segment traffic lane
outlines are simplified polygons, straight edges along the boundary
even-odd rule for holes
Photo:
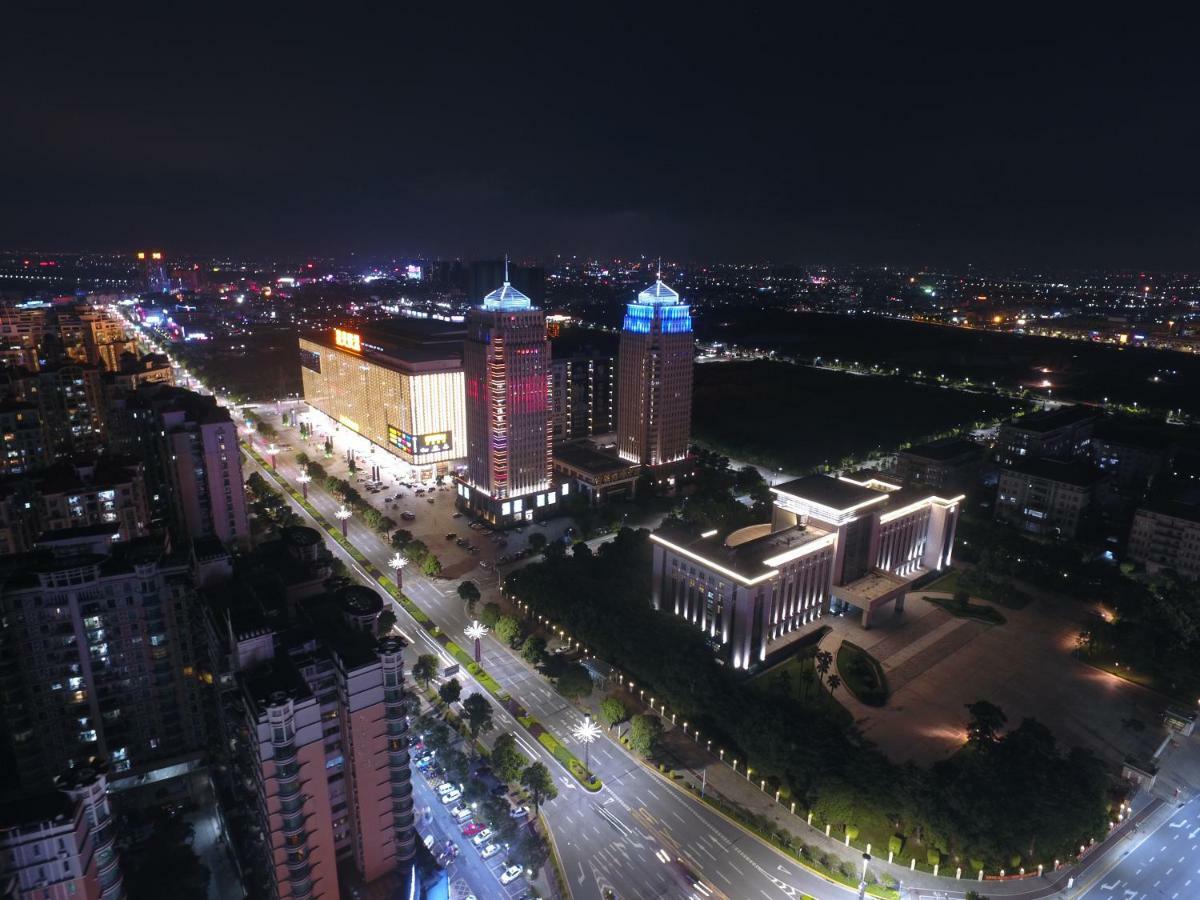
[[[1178,807],[1171,816],[1143,836],[1139,831],[1122,840],[1132,842],[1132,846],[1124,849],[1121,861],[1091,886],[1081,897],[1090,900],[1124,899],[1131,890],[1133,898],[1142,895],[1178,900],[1200,896],[1200,800],[1194,799],[1182,807]]]

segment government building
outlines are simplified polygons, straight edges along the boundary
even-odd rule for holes
[[[450,463],[467,456],[463,365],[462,358],[464,333],[461,324],[440,321],[399,319],[362,325],[353,330],[337,328],[327,333],[299,338],[304,401],[333,421],[363,436],[420,471],[420,478],[450,472]]]
[[[913,581],[949,565],[962,495],[944,497],[926,487],[905,487],[886,475],[870,470],[838,477],[812,475],[775,486],[772,521],[743,528],[723,536],[712,530],[698,535],[666,527],[653,534],[652,604],[695,624],[730,666],[743,670],[763,662],[768,655],[807,632],[829,613],[860,615],[862,627],[869,628],[888,605],[896,615],[902,612],[904,595]]]

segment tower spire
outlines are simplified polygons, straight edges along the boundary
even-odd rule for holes
[[[659,255],[657,263],[657,281],[662,282],[662,274],[661,255]]]
[[[509,257],[507,253],[505,255],[505,269],[504,284],[506,285],[510,284],[509,273]]]

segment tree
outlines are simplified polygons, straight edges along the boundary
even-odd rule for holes
[[[814,655],[814,667],[820,678],[823,678],[830,670],[833,660],[833,656],[831,652],[822,650],[818,650]]]
[[[210,871],[201,861],[187,841],[193,833],[192,825],[181,819],[166,819],[155,828],[145,846],[138,852],[129,854],[125,859],[126,875],[126,891],[131,900],[147,900],[162,896],[164,884],[171,884],[170,896],[188,900],[203,900],[207,897]]]
[[[480,733],[486,733],[494,728],[493,710],[490,702],[481,693],[475,692],[467,696],[462,705],[464,714],[472,739],[477,739]]]
[[[449,705],[458,701],[461,695],[462,689],[461,683],[456,679],[450,679],[442,684],[438,689],[438,693],[443,702]]]
[[[535,762],[522,771],[520,777],[520,784],[529,790],[535,806],[535,814],[540,811],[540,803],[544,800],[552,800],[557,796],[557,792],[552,775],[544,764]]]
[[[521,626],[519,621],[513,616],[506,615],[499,618],[495,625],[495,631],[497,638],[510,646],[514,646],[519,639],[521,634]]]
[[[540,532],[535,532],[529,536],[527,543],[531,553],[537,553],[543,551],[547,544],[547,538]]]
[[[609,696],[602,701],[599,712],[601,718],[610,728],[625,720],[627,712],[622,702],[616,696]]]
[[[537,635],[530,635],[525,640],[521,649],[522,657],[528,662],[535,665],[539,663],[544,659],[546,652],[546,643],[545,639]]]
[[[509,732],[497,736],[493,746],[490,759],[493,770],[497,777],[504,783],[515,783],[519,778],[522,769],[528,761],[527,757],[519,750],[515,738]]]
[[[412,675],[424,688],[428,689],[430,683],[437,673],[438,663],[438,658],[432,654],[421,654],[412,667]]]
[[[492,602],[487,602],[483,608],[480,617],[481,622],[490,628],[495,628],[501,615],[501,609],[498,603]]]
[[[398,529],[391,535],[391,545],[397,550],[402,550],[415,539],[412,532],[404,529]]]
[[[557,685],[559,692],[569,699],[579,699],[589,696],[593,689],[593,682],[586,668],[579,663],[575,662],[566,666],[558,678]]]
[[[428,553],[420,564],[423,574],[430,578],[440,576],[442,569],[442,565],[439,559],[431,553]]]
[[[429,553],[427,545],[422,541],[418,539],[414,539],[404,545],[402,552],[407,559],[411,562],[418,565],[422,564],[424,560]]]
[[[385,636],[389,634],[396,624],[397,620],[395,612],[391,609],[384,609],[380,614],[377,620],[376,626],[377,634],[381,636]]]
[[[1007,721],[1007,717],[999,707],[987,701],[979,700],[965,707],[971,715],[967,727],[968,743],[977,750],[988,750],[997,743],[1000,731]]]
[[[648,757],[653,753],[663,730],[661,722],[658,717],[650,714],[640,714],[633,717],[628,734],[628,738],[632,749],[642,755]]]
[[[841,678],[836,674],[830,674],[826,680],[827,686],[831,695],[841,686],[842,682]]]
[[[435,722],[426,733],[424,740],[428,747],[440,755],[446,752],[450,747],[453,739],[449,727],[443,722]]]
[[[481,597],[479,589],[473,581],[467,580],[461,582],[458,588],[458,594],[467,606],[468,612],[474,614],[475,605]]]
[[[536,831],[525,829],[510,851],[509,858],[531,871],[535,878],[540,868],[549,860],[549,849],[545,838]]]

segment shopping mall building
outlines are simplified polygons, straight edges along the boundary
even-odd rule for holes
[[[302,336],[299,341],[304,399],[312,407],[337,424],[359,434],[420,471],[417,477],[426,478],[451,471],[453,462],[466,457],[465,397],[462,352],[464,332],[463,324],[433,320],[396,319]]]

